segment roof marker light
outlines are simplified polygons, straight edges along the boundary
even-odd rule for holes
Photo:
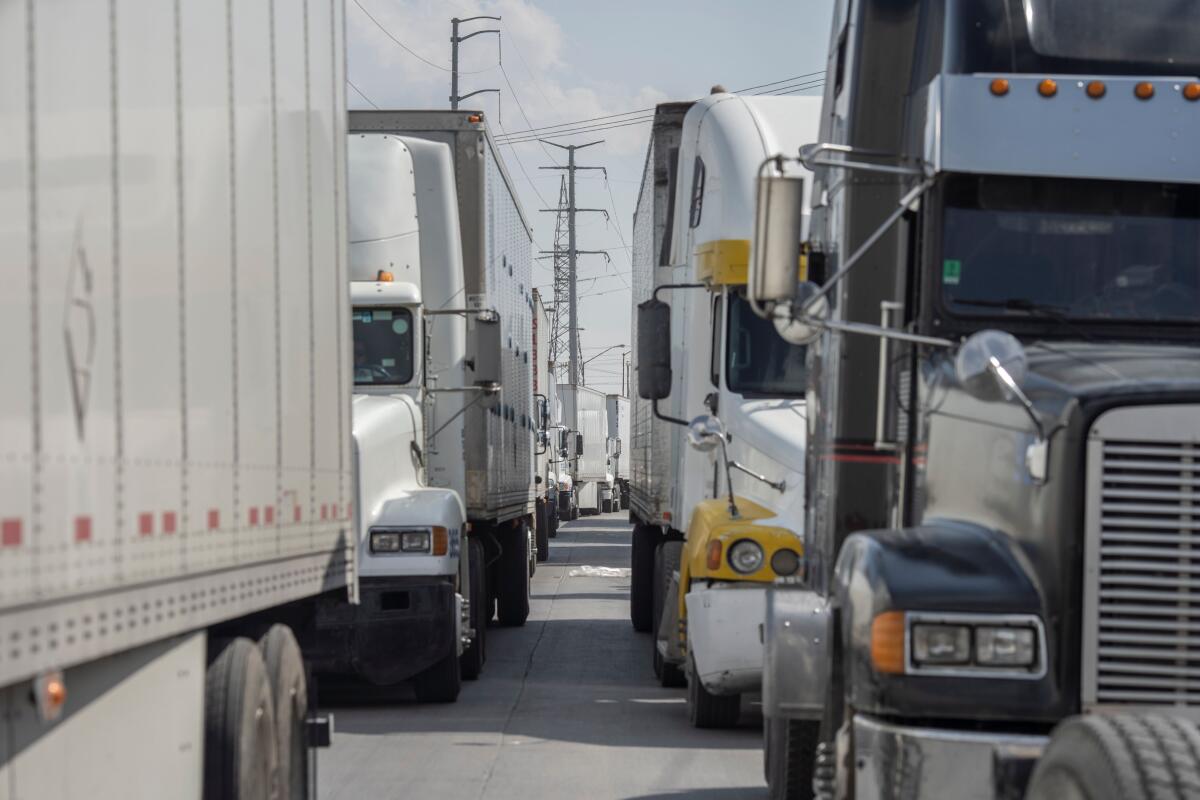
[[[1153,84],[1149,82],[1141,82],[1135,85],[1134,93],[1137,98],[1143,100],[1149,100],[1154,96],[1155,90]]]
[[[999,97],[1007,95],[1010,88],[1010,84],[1008,80],[1004,78],[994,78],[990,83],[990,90],[992,94]]]
[[[1200,100],[1200,82],[1193,82],[1184,86],[1182,93],[1184,98],[1189,101],[1195,101]]]
[[[1106,92],[1106,86],[1103,81],[1093,80],[1086,85],[1086,94],[1093,99],[1099,99],[1105,96]]]
[[[482,122],[482,114],[472,114],[467,117],[469,123],[478,123]]]
[[[391,272],[384,270],[379,270],[377,274],[377,282],[391,282],[395,279]]]
[[[1048,98],[1055,96],[1058,90],[1057,84],[1053,79],[1045,78],[1038,85],[1038,91],[1041,96]]]

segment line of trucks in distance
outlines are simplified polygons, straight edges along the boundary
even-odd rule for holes
[[[633,367],[638,379],[631,420],[631,623],[654,636],[653,669],[664,686],[686,686],[689,718],[699,728],[735,725],[743,693],[762,692],[765,773],[772,798],[1135,798],[1200,796],[1200,562],[1196,548],[1200,509],[1200,223],[1200,22],[1179,19],[1168,2],[1063,4],[1047,0],[836,0],[822,98],[739,97],[720,90],[697,102],[659,104],[654,115],[633,230]]]
[[[0,7],[0,92],[12,111],[1,129],[0,160],[12,167],[0,188],[5,291],[0,298],[6,365],[0,405],[0,798],[308,797],[315,774],[309,747],[328,745],[333,723],[316,710],[314,674],[387,685],[410,680],[420,702],[450,702],[484,668],[487,624],[523,625],[529,613],[530,579],[561,517],[615,510],[625,493],[628,399],[553,381],[546,310],[532,284],[531,233],[481,113],[442,111],[346,112],[343,4],[337,0],[276,7],[186,1],[131,10],[75,1],[49,15],[35,3]]]

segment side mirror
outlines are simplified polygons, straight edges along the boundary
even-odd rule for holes
[[[470,361],[473,362],[473,385],[487,388],[500,386],[501,378],[501,328],[498,314],[479,314],[474,321],[474,334],[472,338],[472,351]]]
[[[830,313],[830,308],[826,296],[822,296],[811,302],[820,288],[817,284],[805,281],[796,288],[794,298],[776,306],[772,315],[772,321],[779,336],[789,343],[795,345],[809,345],[819,338],[823,329],[818,321],[828,320]],[[803,320],[796,317],[803,311]]]
[[[1021,386],[1027,373],[1027,360],[1025,352],[1019,341],[1009,333],[997,330],[982,330],[969,337],[960,348],[955,360],[955,371],[958,382],[968,394],[977,399],[989,402],[1003,400],[1010,396],[1022,397]]]
[[[615,442],[614,454],[619,457],[622,452],[622,440],[618,438]]]
[[[563,447],[559,449],[559,459],[565,459],[568,457],[568,453],[567,448]]]
[[[575,451],[576,455],[581,455],[583,451],[584,445],[584,436],[580,433],[576,433],[575,438]]]
[[[639,304],[637,321],[638,349],[637,354],[638,392],[641,399],[658,400],[666,398],[670,393],[672,378],[670,358],[671,336],[671,310],[669,305],[655,298]]]
[[[757,180],[757,193],[752,257],[748,279],[747,296],[754,303],[789,300],[795,291],[799,266],[803,231],[804,178],[779,174],[760,174]]]
[[[689,444],[698,451],[705,452],[713,450],[721,444],[725,436],[725,429],[719,418],[711,415],[702,415],[694,418],[689,425],[687,433]]]

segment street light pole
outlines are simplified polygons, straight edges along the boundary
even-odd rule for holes
[[[607,347],[598,353],[583,361],[581,365],[581,383],[586,386],[585,372],[583,369],[589,362],[597,358],[614,349],[627,347],[625,344],[618,344]]]
[[[499,16],[480,15],[466,18],[452,18],[452,32],[451,41],[452,45],[451,90],[450,98],[451,110],[458,110],[459,101],[483,92],[494,92],[499,93],[499,89],[486,89],[473,92],[460,96],[458,88],[459,80],[459,44],[464,41],[475,36],[486,33],[493,33],[500,34],[500,29],[489,29],[476,31],[464,36],[459,36],[459,23],[482,19],[501,20]]]

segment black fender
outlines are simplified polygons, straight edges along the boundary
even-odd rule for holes
[[[854,709],[892,717],[1050,722],[1063,717],[1065,705],[1053,666],[1056,643],[1035,573],[1013,539],[1001,532],[961,521],[935,520],[918,527],[858,532],[847,538],[838,556],[832,590],[837,615],[845,698]],[[1009,677],[961,676],[879,673],[871,661],[871,629],[874,618],[885,611],[1037,615],[1046,631],[1047,652],[1042,655],[1047,667],[1041,677],[1024,674]]]

